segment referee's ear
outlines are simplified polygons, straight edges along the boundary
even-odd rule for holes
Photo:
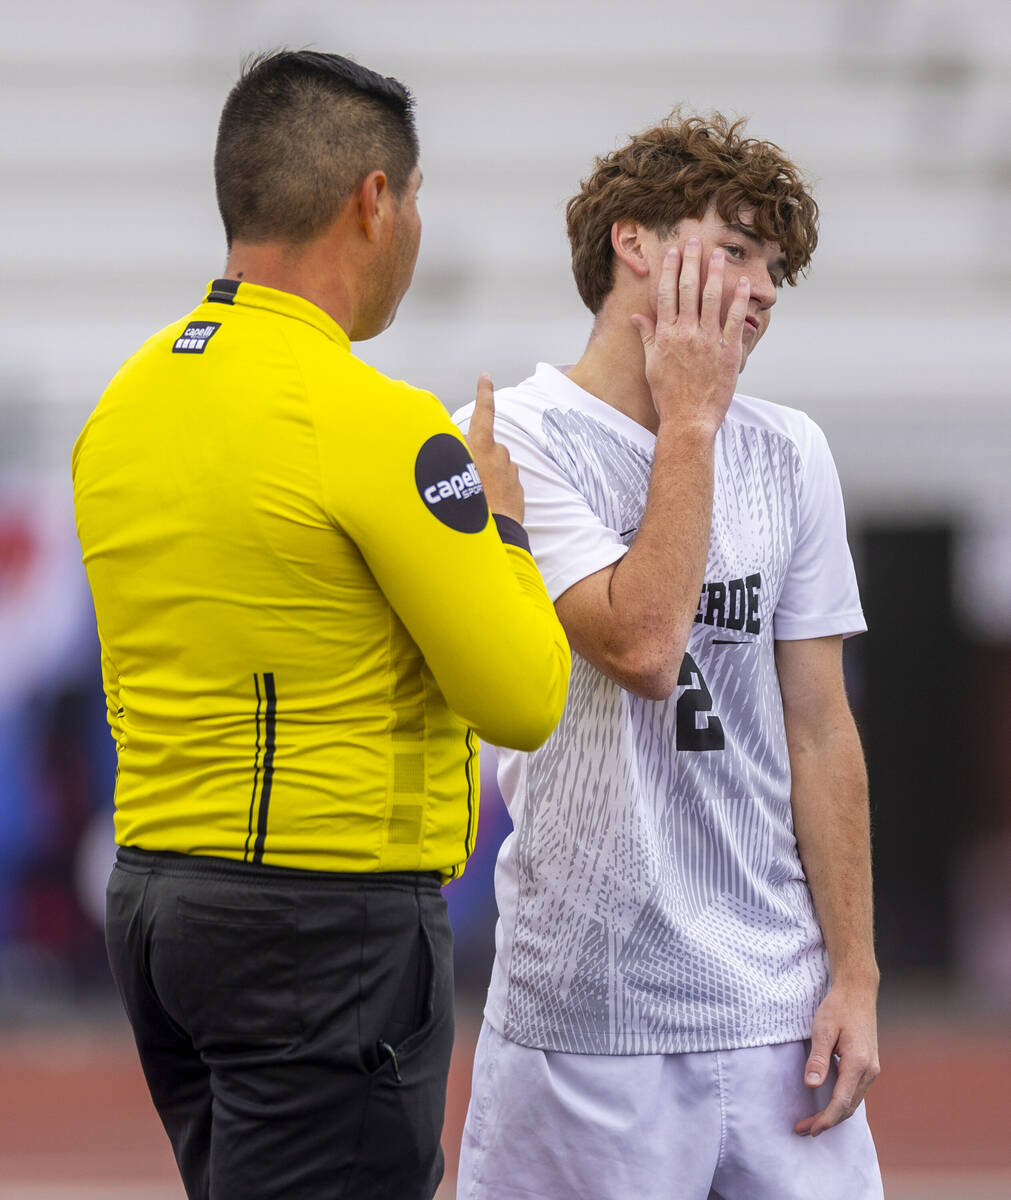
[[[358,223],[367,240],[372,243],[378,243],[383,240],[384,234],[388,235],[388,222],[396,218],[396,204],[385,172],[377,169],[366,175],[358,185],[348,202],[357,206]]]

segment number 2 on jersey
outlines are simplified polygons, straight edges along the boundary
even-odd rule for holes
[[[678,685],[684,688],[676,701],[676,750],[703,751],[723,750],[725,746],[725,737],[721,720],[712,712],[713,699],[697,664],[691,655],[686,652],[679,672]],[[700,725],[699,718],[701,714],[705,719]]]

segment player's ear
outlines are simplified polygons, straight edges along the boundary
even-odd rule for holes
[[[643,238],[645,230],[638,222],[628,219],[614,221],[611,228],[611,243],[614,252],[619,261],[629,267],[636,276],[644,277],[649,274],[650,269]]]
[[[384,172],[376,169],[364,177],[357,187],[351,201],[357,204],[359,225],[369,242],[376,242],[381,239],[384,223],[390,219],[393,199],[388,180]]]

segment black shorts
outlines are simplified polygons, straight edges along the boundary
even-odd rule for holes
[[[429,874],[340,874],[255,866],[222,859],[121,849],[107,889],[107,942],[112,969],[132,1026],[151,1095],[170,1137],[189,1200],[355,1200],[374,1197],[431,1200],[443,1175],[440,1141],[453,1033],[452,936],[438,878]]]

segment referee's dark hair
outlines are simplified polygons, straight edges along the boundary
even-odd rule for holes
[[[258,55],[247,61],[223,108],[219,124],[214,164],[217,199],[229,247],[234,241],[303,243],[322,232],[341,210],[358,183],[373,170],[384,170],[395,197],[403,194],[419,154],[412,93],[402,84],[336,54],[286,50]]]

